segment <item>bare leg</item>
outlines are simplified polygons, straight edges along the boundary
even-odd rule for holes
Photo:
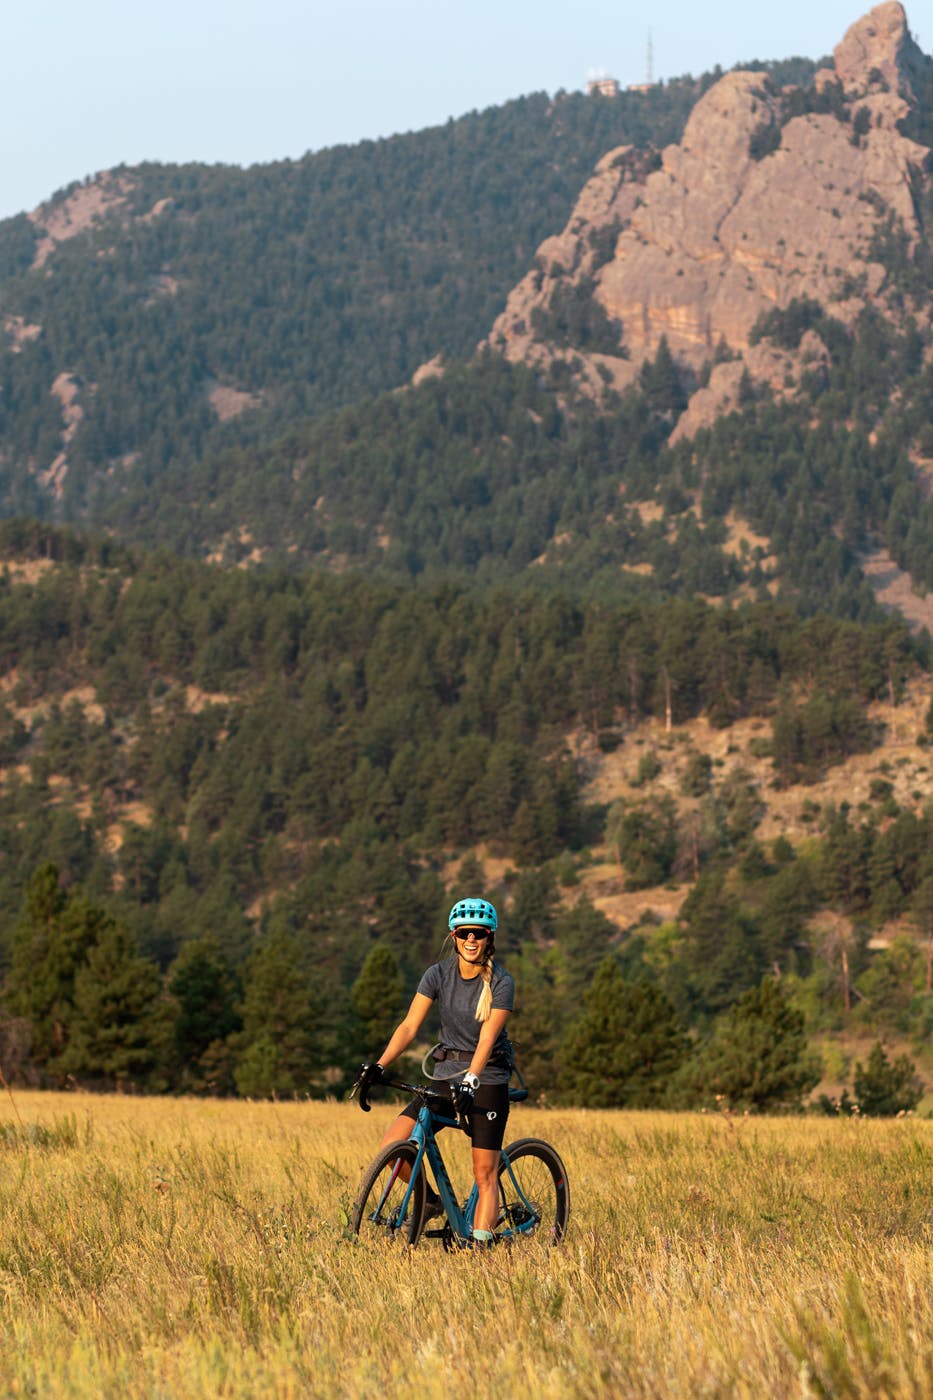
[[[474,1229],[493,1230],[498,1218],[499,1207],[498,1172],[501,1153],[495,1149],[472,1148],[472,1158],[474,1175],[478,1189],[478,1199],[474,1217]]]
[[[380,1144],[383,1148],[393,1142],[407,1140],[411,1135],[415,1125],[415,1120],[401,1114],[388,1127]]]
[[[390,1124],[385,1133],[380,1146],[385,1147],[392,1143],[405,1141],[410,1137],[415,1124],[414,1120],[401,1114]],[[411,1172],[411,1166],[407,1161],[403,1161],[399,1171],[402,1180],[406,1181],[410,1180]]]

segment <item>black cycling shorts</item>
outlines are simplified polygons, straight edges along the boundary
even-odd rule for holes
[[[502,1147],[510,1105],[508,1084],[480,1084],[475,1095],[474,1107],[468,1119],[471,1142],[474,1148],[498,1150]],[[402,1111],[402,1115],[417,1121],[421,1105],[420,1100],[414,1099]],[[445,1082],[434,1080],[434,1092],[443,1097],[450,1097],[450,1088]]]

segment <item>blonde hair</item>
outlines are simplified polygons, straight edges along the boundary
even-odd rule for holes
[[[486,961],[482,966],[481,975],[483,979],[484,985],[481,991],[475,1013],[475,1019],[484,1023],[488,1018],[492,1009],[492,998],[491,981],[493,966],[491,951]]]

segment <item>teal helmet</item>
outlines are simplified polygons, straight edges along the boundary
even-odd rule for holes
[[[454,904],[449,914],[448,927],[450,932],[462,926],[484,927],[495,933],[498,922],[496,909],[491,903],[481,898],[470,898],[460,900]]]

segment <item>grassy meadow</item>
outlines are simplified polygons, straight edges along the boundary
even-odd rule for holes
[[[511,1391],[535,1396],[933,1396],[933,1123],[914,1119],[886,1122],[516,1109],[508,1136],[543,1135],[562,1152],[571,1181],[572,1215],[567,1242],[553,1252],[538,1244],[484,1255],[447,1255],[435,1241],[406,1252],[348,1238],[344,1220],[357,1181],[392,1111],[383,1104],[366,1117],[353,1104],[250,1103],[20,1093],[0,1099],[0,1395],[113,1397],[289,1396],[484,1396]],[[466,1141],[448,1132],[444,1145],[454,1173],[467,1180]]]

